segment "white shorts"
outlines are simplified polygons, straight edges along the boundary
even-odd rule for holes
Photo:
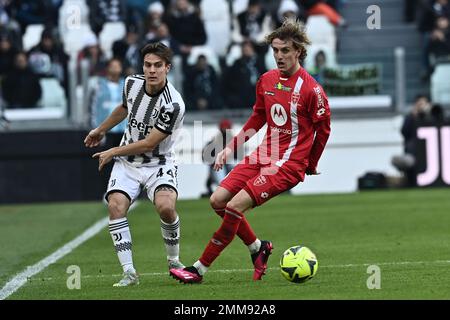
[[[115,161],[111,174],[105,196],[106,202],[110,193],[119,192],[123,194],[133,203],[137,198],[141,192],[142,189],[146,189],[148,197],[153,203],[154,200],[154,194],[158,187],[165,186],[171,187],[173,189],[178,193],[177,186],[177,167],[175,164],[171,163],[164,165],[148,167],[135,167],[123,160],[119,159]]]

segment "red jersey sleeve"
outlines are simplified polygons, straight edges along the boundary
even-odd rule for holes
[[[262,76],[258,81],[256,87],[256,99],[255,103],[253,107],[253,111],[251,115],[244,125],[240,132],[233,138],[227,146],[232,150],[236,150],[243,144],[247,141],[254,135],[263,127],[266,122],[266,115],[264,101],[264,91],[262,87]]]
[[[320,85],[315,85],[312,90],[309,101],[309,110],[313,123],[316,123],[323,120],[323,119],[330,118],[331,114],[328,102],[328,99],[323,89]]]
[[[307,171],[315,173],[319,161],[329,137],[331,130],[330,120],[331,114],[327,97],[321,86],[317,85],[313,89],[310,100],[309,107],[310,115],[314,125],[315,136],[312,148],[310,153]]]

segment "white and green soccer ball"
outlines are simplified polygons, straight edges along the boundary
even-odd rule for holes
[[[280,262],[281,273],[288,281],[296,283],[302,283],[314,277],[317,272],[318,268],[318,261],[314,253],[308,248],[304,246],[293,246],[286,250],[281,257]]]

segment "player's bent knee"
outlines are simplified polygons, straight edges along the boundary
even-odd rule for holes
[[[169,216],[175,213],[175,209],[172,205],[166,204],[161,204],[156,206],[156,209],[159,214],[163,216]]]
[[[163,203],[156,206],[156,209],[160,216],[162,220],[166,223],[173,223],[176,219],[177,214],[174,206],[172,204],[164,203]]]
[[[251,204],[246,201],[241,200],[243,199],[238,199],[234,198],[233,199],[229,201],[226,205],[226,207],[235,211],[239,212],[244,213],[252,207]]]
[[[225,208],[226,204],[227,204],[227,200],[222,197],[218,196],[217,193],[213,193],[210,198],[210,204],[213,209],[216,209]]]
[[[240,205],[238,201],[232,200],[230,201],[226,204],[226,207],[230,209],[235,211],[242,212],[243,210],[242,211],[242,206]]]
[[[247,191],[243,190],[242,190],[237,194],[227,203],[227,207],[231,209],[239,212],[244,213],[250,209],[254,206],[254,201]]]
[[[124,217],[126,215],[128,208],[128,203],[125,201],[112,197],[110,197],[108,203],[108,208],[110,216],[110,218],[115,219]]]

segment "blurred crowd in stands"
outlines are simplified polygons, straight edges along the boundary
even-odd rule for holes
[[[423,68],[424,66],[423,77],[426,81],[434,70],[436,64],[442,61],[450,61],[450,5],[449,0],[405,0],[405,21],[409,23],[416,22],[419,30],[423,35]]]
[[[89,60],[89,75],[98,77],[97,90],[109,90],[108,94],[96,92],[92,105],[99,104],[99,100],[115,101],[124,77],[128,75],[141,72],[140,48],[147,43],[161,41],[170,47],[181,60],[183,79],[183,93],[188,110],[199,110],[249,108],[254,102],[254,90],[258,77],[268,69],[265,58],[269,47],[264,43],[264,36],[282,23],[284,17],[296,17],[304,22],[312,15],[324,15],[336,27],[346,27],[346,21],[339,13],[341,0],[248,0],[248,6],[244,11],[232,15],[230,26],[232,31],[230,39],[223,39],[229,49],[237,47],[240,51],[234,60],[218,54],[218,65],[214,65],[205,54],[198,54],[192,63],[188,62],[194,47],[207,44],[208,36],[201,8],[201,0],[84,0],[89,12],[89,25],[93,33],[83,38],[83,47],[76,56],[78,67],[83,59]],[[18,108],[35,107],[42,96],[39,79],[50,77],[57,79],[68,97],[68,64],[72,54],[64,49],[65,34],[60,34],[59,17],[64,0],[0,0],[0,68],[1,96],[7,108]],[[107,56],[100,46],[99,36],[106,22],[122,22],[126,27],[126,35],[112,44],[112,56]],[[22,40],[28,26],[37,24],[45,26],[38,44],[26,50]],[[441,38],[441,34],[430,33],[430,39]],[[436,50],[431,40],[429,50]],[[441,11],[448,10],[447,6],[442,5]],[[434,5],[433,17],[438,16]],[[448,35],[448,19],[447,30],[444,36]]]

